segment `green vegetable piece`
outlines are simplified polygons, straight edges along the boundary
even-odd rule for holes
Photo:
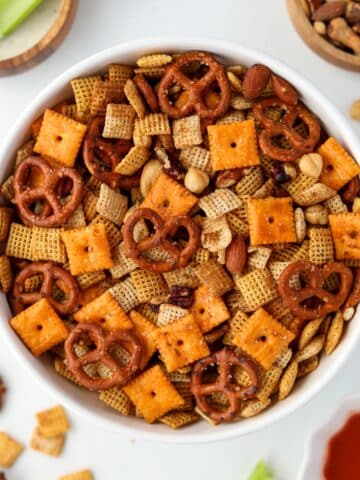
[[[0,39],[4,37],[13,31],[18,25],[24,21],[43,0],[0,0]]]
[[[251,474],[248,480],[274,480],[273,477],[267,468],[265,463],[262,459],[256,466],[255,468]]]

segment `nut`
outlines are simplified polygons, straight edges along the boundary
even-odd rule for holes
[[[296,238],[297,242],[301,243],[304,239],[306,235],[306,227],[305,216],[303,210],[300,208],[296,208],[294,212],[295,228]]]
[[[296,105],[298,102],[298,94],[295,88],[287,81],[278,75],[272,74],[271,79],[274,92],[280,100],[286,104],[291,105]]]
[[[360,213],[360,197],[356,197],[353,202],[352,207],[352,212],[355,213]]]
[[[182,308],[186,309],[191,307],[194,301],[193,289],[186,287],[177,285],[173,285],[170,289],[170,294],[168,299],[168,303],[175,305]]]
[[[184,183],[185,187],[193,193],[198,194],[202,193],[206,189],[209,184],[210,180],[208,174],[198,169],[193,168],[189,168],[186,174],[184,179]]]
[[[154,159],[147,162],[144,167],[141,175],[140,182],[140,188],[141,194],[145,197],[150,190],[161,171],[162,165],[160,161],[156,159]]]
[[[311,154],[306,154],[301,157],[299,161],[299,167],[301,172],[305,175],[318,179],[320,176],[323,166],[323,162],[322,158],[319,154],[313,153],[309,153]]]
[[[315,21],[313,25],[313,26],[315,30],[319,35],[324,36],[326,35],[326,24],[323,22],[319,21]]]
[[[339,43],[351,49],[355,54],[360,55],[360,38],[352,29],[347,23],[344,18],[335,18],[330,21],[327,32],[329,37],[334,41]]]
[[[340,193],[342,201],[345,203],[352,203],[355,198],[358,194],[360,190],[360,180],[358,176],[355,176],[351,181],[347,183]]]
[[[346,17],[348,24],[353,25],[360,23],[360,4],[358,4],[353,2],[349,2],[346,7],[345,17]]]
[[[317,8],[312,17],[314,21],[328,21],[333,19],[337,17],[341,17],[345,12],[346,6],[346,1],[334,1],[332,2],[324,3],[318,8]]]
[[[314,205],[307,208],[306,207],[305,214],[305,218],[310,224],[317,225],[326,225],[328,222],[328,214],[327,210],[324,206],[320,205]]]
[[[260,96],[266,87],[271,75],[271,70],[264,65],[259,64],[255,64],[248,69],[244,77],[242,86],[244,97],[248,100],[253,100]]]
[[[350,112],[351,117],[355,120],[360,120],[360,99],[356,101],[351,105]]]
[[[285,174],[293,180],[294,179],[297,177],[297,170],[295,166],[290,162],[286,162],[284,165],[284,170]]]
[[[227,188],[237,183],[244,175],[244,169],[240,168],[237,168],[233,169],[225,170],[218,172],[218,173],[216,177],[216,187],[219,188]]]
[[[247,256],[245,243],[243,238],[241,235],[237,235],[232,241],[230,245],[227,247],[225,255],[225,265],[228,271],[233,275],[238,274],[242,272],[245,266]]]
[[[348,321],[352,319],[355,313],[355,308],[353,307],[348,307],[344,309],[343,313],[343,317],[344,321]]]

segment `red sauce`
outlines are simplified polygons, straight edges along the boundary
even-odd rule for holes
[[[360,480],[360,413],[356,413],[351,416],[344,425],[330,440],[328,446],[327,455],[324,467],[323,474],[325,480]]]

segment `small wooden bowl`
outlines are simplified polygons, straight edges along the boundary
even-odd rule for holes
[[[0,61],[0,76],[15,74],[27,69],[43,61],[59,46],[66,36],[74,20],[77,7],[77,0],[61,0],[58,13],[53,24],[43,37],[33,46],[17,55]]]
[[[340,67],[356,71],[360,71],[360,56],[350,54],[338,49],[315,31],[301,4],[301,0],[287,0],[287,7],[289,15],[295,28],[304,41],[309,47],[326,60]]]

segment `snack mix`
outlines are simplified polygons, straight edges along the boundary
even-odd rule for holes
[[[209,53],[188,52],[181,54],[151,54],[140,58],[135,66],[111,64],[106,74],[72,79],[73,97],[49,108],[31,124],[32,136],[16,153],[14,172],[0,187],[5,205],[0,208],[0,238],[6,246],[0,261],[0,283],[9,300],[13,314],[10,325],[34,356],[49,355],[57,373],[80,388],[98,392],[99,399],[122,415],[131,415],[177,429],[203,418],[213,424],[252,417],[290,394],[298,380],[317,368],[323,354],[330,354],[336,348],[360,298],[360,166],[334,137],[328,137],[316,115],[305,106],[295,88],[263,64],[226,66]],[[34,448],[49,448],[46,431],[37,427],[33,441]],[[61,450],[68,424],[56,432],[56,453]]]

